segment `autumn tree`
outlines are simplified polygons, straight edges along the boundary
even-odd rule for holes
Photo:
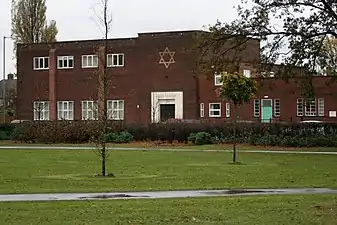
[[[236,134],[237,114],[237,110],[240,105],[247,103],[253,98],[257,91],[257,86],[255,81],[238,73],[221,73],[221,78],[220,80],[222,83],[221,87],[217,91],[218,95],[221,99],[226,100],[231,102],[233,106],[233,111],[232,109],[233,115],[233,163],[236,163]]]
[[[242,0],[241,4],[237,7],[238,14],[238,18],[228,23],[223,23],[219,21],[214,25],[209,27],[209,32],[205,32],[199,45],[204,64],[209,68],[213,66],[223,65],[223,61],[227,60],[228,56],[232,56],[244,49],[249,39],[254,38],[261,40],[261,55],[255,65],[259,70],[269,69],[263,67],[267,67],[276,63],[283,65],[283,70],[279,72],[281,77],[287,79],[295,76],[291,72],[291,68],[296,67],[303,67],[307,69],[304,80],[310,85],[313,76],[317,75],[317,67],[318,61],[324,48],[324,44],[327,37],[337,38],[337,2],[333,0]],[[240,57],[232,57],[231,65],[241,60]],[[228,41],[232,44],[225,45]]]
[[[46,4],[46,0],[12,0],[12,37],[16,43],[30,43],[51,42],[55,42],[58,31],[56,24],[56,21],[53,20],[48,24],[46,17],[46,12],[47,8]]]
[[[109,13],[108,8],[109,0],[99,0],[97,6],[93,8],[93,12],[94,12],[97,18],[97,24],[102,32],[103,36],[103,45],[98,47],[98,71],[97,71],[98,83],[97,87],[98,93],[98,125],[95,130],[99,133],[93,137],[92,141],[96,146],[95,152],[101,159],[101,176],[105,178],[107,174],[106,169],[106,164],[108,156],[107,142],[108,126],[109,117],[112,115],[108,115],[107,99],[109,82],[111,75],[109,72],[107,64],[107,60],[108,38],[111,31],[112,17]],[[102,52],[100,47],[104,47]]]
[[[321,52],[318,61],[318,71],[323,75],[331,75],[337,77],[337,38],[326,38],[323,43],[322,51]]]

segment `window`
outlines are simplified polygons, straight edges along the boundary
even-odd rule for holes
[[[74,102],[72,101],[59,101],[57,102],[58,120],[73,120],[74,118]]]
[[[115,120],[124,120],[124,101],[122,100],[108,100],[107,103],[107,109],[108,119]]]
[[[260,117],[260,100],[259,99],[255,99],[254,102],[254,112],[253,113],[254,117]]]
[[[312,100],[307,100],[305,103],[305,116],[316,116],[316,100],[314,99]]]
[[[35,101],[33,104],[34,116],[34,120],[49,120],[49,102],[47,101]]]
[[[33,69],[36,70],[44,70],[49,69],[49,57],[34,57],[33,60]]]
[[[243,75],[248,78],[252,77],[251,76],[251,70],[243,70]]]
[[[74,57],[72,56],[58,56],[58,69],[65,69],[74,68]]]
[[[221,117],[221,103],[210,103],[209,106],[209,117]]]
[[[302,98],[298,98],[297,101],[297,116],[302,117],[304,115],[303,112],[303,99]]]
[[[98,67],[98,56],[96,55],[82,55],[82,68],[91,68]]]
[[[214,80],[215,84],[214,82],[215,86],[221,86],[222,85],[221,78],[221,74],[217,73],[215,73],[214,76]]]
[[[324,116],[324,98],[319,98],[318,101],[318,116]]]
[[[107,66],[110,67],[123,67],[124,65],[124,54],[108,54],[107,57]]]
[[[98,118],[98,106],[97,101],[82,101],[82,120],[97,120]]]
[[[200,117],[203,118],[204,116],[204,103],[200,103]]]
[[[274,116],[276,117],[280,117],[280,99],[274,99]]]
[[[228,119],[230,116],[230,103],[226,103],[226,110],[225,114]]]

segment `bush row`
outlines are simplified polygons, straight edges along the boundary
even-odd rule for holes
[[[233,143],[233,127],[231,123],[217,124],[156,124],[140,125],[132,124],[126,125],[122,123],[114,122],[109,122],[106,134],[103,134],[108,142],[119,143],[124,143],[132,141],[166,141],[191,142],[195,144],[206,143]],[[274,146],[301,147],[326,146],[333,147],[337,147],[337,125],[333,124],[264,124],[238,123],[236,135],[238,143],[249,143],[253,145]],[[0,126],[0,139],[4,140],[9,139],[22,142],[31,143],[86,143],[102,135],[103,125],[95,121],[60,121],[56,122],[44,121],[28,122]]]

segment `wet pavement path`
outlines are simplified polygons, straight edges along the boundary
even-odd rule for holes
[[[137,148],[117,147],[108,147],[108,150],[131,151],[176,151],[181,152],[179,151],[190,152],[232,152],[232,150],[218,150],[220,149],[215,150],[207,149],[184,149],[174,148],[170,149],[160,148]],[[11,149],[19,149],[42,150],[53,150],[51,149],[60,150],[88,150],[95,149],[94,147],[84,146],[22,146],[19,145],[15,146],[0,146],[0,150]],[[337,151],[335,152],[321,151],[296,151],[290,150],[286,151],[282,150],[237,150],[238,152],[255,153],[259,153],[282,154],[303,154],[326,155],[337,155]]]
[[[152,199],[175,198],[184,198],[191,197],[189,198],[200,197],[210,197],[233,196],[245,196],[268,195],[288,195],[295,194],[299,195],[306,194],[337,194],[337,189],[321,188],[306,188],[300,189],[242,189],[208,190],[198,190],[176,191],[167,191],[145,192],[133,192],[99,193],[68,193],[60,194],[62,193],[48,194],[20,194],[0,195],[0,202],[27,201],[60,201],[73,200],[71,201],[80,200],[92,200],[115,199]]]

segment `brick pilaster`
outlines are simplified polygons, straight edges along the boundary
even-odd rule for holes
[[[53,121],[57,119],[56,112],[56,69],[56,58],[55,49],[51,49],[49,52],[49,95],[50,113],[49,111],[50,120]]]

